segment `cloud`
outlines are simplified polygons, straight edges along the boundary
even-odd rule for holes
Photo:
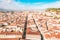
[[[60,1],[56,1],[56,2],[45,4],[41,7],[43,8],[60,8]]]
[[[13,1],[15,0],[0,0],[0,8],[6,9],[17,10],[30,10],[35,9],[33,10],[39,9],[52,8],[60,8],[60,1],[53,2],[51,3],[46,3],[48,4],[43,3],[39,2],[41,3],[28,4],[24,4],[20,2],[21,3],[17,2]]]
[[[54,2],[45,4],[47,3],[42,3],[38,4],[40,3],[34,3],[37,5],[31,6],[33,9],[41,9],[52,8],[60,8],[60,1],[58,1]]]
[[[8,9],[15,10],[20,10],[22,6],[24,9],[24,5],[20,4],[17,3],[12,0],[7,0],[9,1],[5,0],[2,0],[2,2],[0,2],[0,8]]]
[[[0,3],[0,8],[8,9],[17,10],[27,10],[36,9],[38,7],[34,7],[39,3],[35,3],[31,5],[32,4],[28,4],[18,3],[13,0],[7,0],[9,1],[5,0],[2,0]],[[36,4],[36,5],[35,6],[35,4]]]

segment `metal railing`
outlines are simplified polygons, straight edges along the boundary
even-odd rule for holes
[[[35,25],[36,25],[36,27],[40,33],[41,40],[44,40],[43,36],[36,23],[35,19],[34,19],[32,15],[33,20]]]
[[[25,26],[24,24],[24,29],[22,37],[22,39],[26,39],[26,32],[27,26],[28,14],[26,17]]]

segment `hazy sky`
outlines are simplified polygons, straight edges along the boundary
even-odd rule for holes
[[[60,6],[60,0],[0,0],[0,8],[9,9],[15,10],[19,10],[23,9],[21,10],[26,9],[30,10],[35,9],[39,9],[52,8],[59,8]]]
[[[31,4],[34,3],[42,3],[40,2],[45,3],[56,2],[58,0],[14,0],[17,2],[27,3],[25,4],[29,3]]]

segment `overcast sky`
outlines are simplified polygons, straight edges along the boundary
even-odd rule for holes
[[[29,9],[30,10],[35,9],[39,9],[52,8],[60,8],[60,0],[0,0],[0,8],[6,9],[19,10],[23,9],[21,10],[25,9]]]

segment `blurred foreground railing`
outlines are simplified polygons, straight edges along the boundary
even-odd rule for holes
[[[32,17],[34,22],[36,26],[36,27],[40,33],[41,40],[44,40],[43,36],[36,23],[35,18],[34,20],[33,15]]]

